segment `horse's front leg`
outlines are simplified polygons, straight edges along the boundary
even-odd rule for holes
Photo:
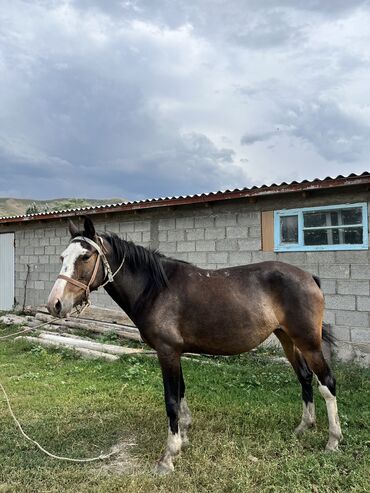
[[[158,352],[158,356],[162,372],[164,387],[164,391],[166,410],[169,422],[168,433],[168,437],[166,447],[156,466],[156,473],[165,474],[174,471],[173,459],[180,453],[182,445],[182,439],[179,426],[180,400],[180,382],[181,378],[180,355],[174,351],[170,350]]]

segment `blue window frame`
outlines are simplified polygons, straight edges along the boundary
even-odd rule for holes
[[[368,218],[367,203],[360,203],[324,206],[295,209],[285,209],[274,212],[274,248],[275,252],[304,251],[345,250],[363,250],[368,248]]]

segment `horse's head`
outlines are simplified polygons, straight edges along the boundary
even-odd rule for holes
[[[64,317],[68,315],[74,307],[87,300],[89,295],[90,291],[97,289],[103,282],[106,274],[104,264],[102,260],[105,256],[103,252],[104,248],[100,238],[96,234],[94,225],[90,218],[86,217],[84,223],[84,231],[78,231],[78,228],[70,220],[69,227],[71,238],[68,247],[62,252],[61,257],[62,265],[60,273],[50,293],[47,306],[49,311],[53,316]]]

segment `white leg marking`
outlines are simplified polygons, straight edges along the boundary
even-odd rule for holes
[[[182,444],[182,440],[180,431],[180,427],[178,433],[172,433],[170,427],[168,431],[168,436],[166,448],[158,463],[156,467],[156,472],[160,474],[166,474],[170,472],[174,471],[173,459],[180,453]]]
[[[325,400],[327,408],[329,425],[329,438],[328,442],[326,446],[326,450],[330,451],[334,451],[338,450],[338,443],[342,440],[342,436],[338,413],[336,397],[331,393],[327,386],[319,384],[319,389],[320,393]]]
[[[303,403],[303,411],[302,418],[301,422],[295,430],[296,435],[297,434],[301,434],[302,433],[307,429],[314,427],[316,423],[315,412],[315,407],[313,402],[308,402],[307,405],[304,401]]]
[[[182,442],[182,447],[188,445],[189,441],[187,435],[188,429],[190,428],[192,421],[191,413],[187,404],[186,398],[182,398],[180,402],[179,417],[179,425],[181,434]]]

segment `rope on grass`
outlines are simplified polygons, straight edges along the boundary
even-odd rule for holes
[[[10,400],[4,387],[0,381],[0,388],[6,400],[7,405],[10,415],[20,431],[20,432],[24,438],[35,445],[45,454],[54,459],[66,461],[83,463],[96,461],[101,460],[105,460],[118,453],[120,449],[116,446],[109,454],[101,454],[96,457],[78,459],[80,458],[73,458],[55,455],[47,450],[35,440],[30,437],[23,429],[19,421],[14,413],[11,405]],[[38,325],[35,327],[28,328],[9,335],[0,337],[0,339],[7,339],[15,336],[19,334],[34,330],[46,325],[50,324],[50,322],[46,322]],[[57,316],[52,318],[57,319]]]
[[[20,431],[23,437],[35,445],[44,453],[50,457],[55,459],[73,462],[91,462],[100,460],[104,460],[118,453],[119,451],[118,447],[114,449],[108,454],[101,454],[96,457],[78,459],[80,458],[72,458],[61,456],[56,455],[48,451],[35,440],[25,433],[20,423],[16,417],[12,409],[9,398],[4,387],[0,381],[0,388],[4,395],[10,414]]]

